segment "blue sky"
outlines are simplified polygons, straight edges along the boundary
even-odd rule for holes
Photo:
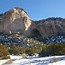
[[[20,7],[24,9],[28,14],[32,20],[37,20],[44,19],[50,17],[61,17],[65,18],[65,0],[0,0],[0,13],[4,13],[4,12],[9,10],[10,9],[14,8],[15,7]]]

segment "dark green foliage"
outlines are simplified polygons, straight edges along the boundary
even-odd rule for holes
[[[61,55],[65,55],[65,44],[48,44],[48,46],[47,44],[45,48],[44,46],[40,54],[39,52],[40,57],[41,56],[48,56]]]
[[[61,55],[65,55],[65,48],[62,48],[62,50],[60,52]]]
[[[30,56],[34,55],[36,51],[34,48],[30,48],[26,49],[25,53],[29,55]]]
[[[14,54],[15,55],[19,53],[18,49],[15,45],[11,45],[13,46],[9,49],[9,53],[12,54]]]
[[[5,45],[0,44],[0,59],[5,59],[9,58],[8,54],[9,55],[8,49],[5,47]]]
[[[25,53],[25,48],[20,48],[15,45],[12,45],[9,50],[9,52],[12,56],[12,54],[17,55]]]
[[[52,44],[48,45],[49,56],[50,55],[60,55],[60,52],[63,48],[63,44]]]
[[[47,46],[43,46],[42,50],[39,54],[39,56],[47,56],[48,54],[48,53],[47,49],[48,51]]]

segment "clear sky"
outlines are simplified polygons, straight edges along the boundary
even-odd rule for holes
[[[0,13],[4,13],[4,12],[9,10],[10,9],[14,8],[15,7],[20,7],[24,9],[28,14],[32,20],[37,20],[44,19],[50,17],[61,17],[65,18],[65,0],[0,0]]]

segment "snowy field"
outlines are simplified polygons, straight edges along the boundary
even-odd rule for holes
[[[20,56],[11,56],[10,55],[11,59],[13,59],[11,63],[7,63],[9,62],[9,58],[8,60],[0,60],[0,65],[3,65],[1,64],[8,65],[65,65],[65,56],[57,56],[45,57],[31,58],[33,57],[24,59]],[[6,64],[4,64],[4,63],[5,63]]]

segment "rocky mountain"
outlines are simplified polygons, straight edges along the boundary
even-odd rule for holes
[[[46,19],[45,20],[41,20],[37,22],[36,23],[38,31],[40,32],[43,37],[46,37],[54,35],[65,35],[65,19],[63,18],[52,18],[54,17]]]
[[[49,36],[56,35],[65,35],[65,18],[54,18],[54,17],[41,20],[37,21],[32,21],[28,15],[22,8],[16,8],[18,7],[14,8],[8,11],[3,14],[0,14],[0,32],[3,32],[8,34],[15,33],[19,33],[24,34],[29,37],[39,36],[43,38],[48,38]]]
[[[26,34],[26,32],[30,26],[31,25],[31,21],[29,17],[25,11],[21,8],[17,8],[17,7],[13,9],[8,11],[3,14],[0,15],[0,32],[11,33],[9,34],[14,33],[18,32],[16,33],[22,33]]]

